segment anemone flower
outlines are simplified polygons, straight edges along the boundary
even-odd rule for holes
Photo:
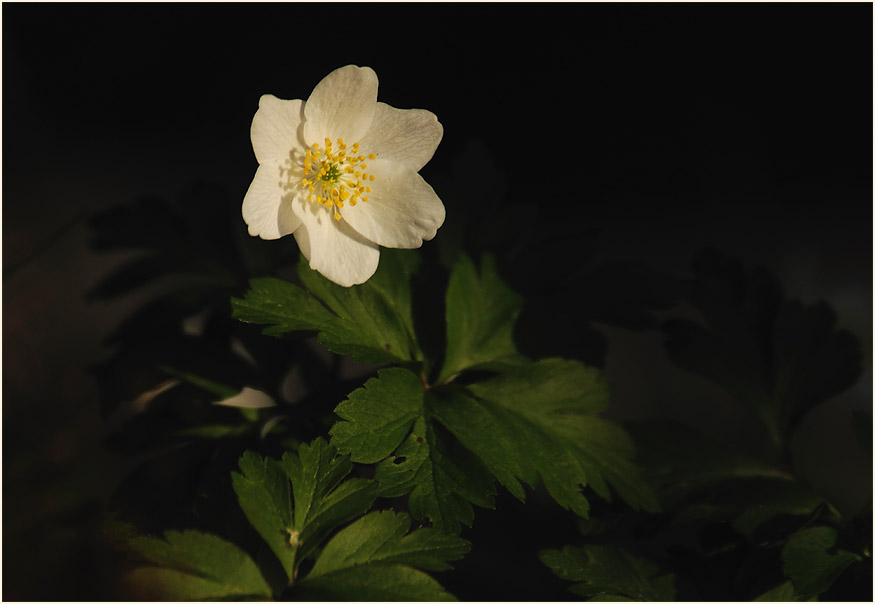
[[[348,286],[365,282],[374,274],[379,262],[379,246],[394,248],[417,248],[435,236],[446,215],[440,198],[418,173],[434,154],[444,132],[434,113],[419,109],[400,110],[377,101],[378,78],[372,68],[350,65],[334,70],[317,85],[307,100],[283,100],[271,95],[262,96],[251,126],[251,140],[259,166],[243,201],[242,213],[251,235],[273,240],[292,233],[312,268],[339,285]]]

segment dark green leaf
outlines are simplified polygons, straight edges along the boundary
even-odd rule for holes
[[[424,415],[424,387],[421,379],[410,371],[399,368],[390,368],[379,371],[379,378],[368,380],[363,387],[352,392],[347,399],[336,407],[335,413],[346,421],[336,423],[330,430],[333,444],[342,451],[351,453],[353,461],[360,463],[373,463],[383,460],[393,452],[406,437],[415,421]]]
[[[284,454],[280,464],[291,481],[294,504],[291,525],[285,536],[296,549],[294,566],[319,547],[326,536],[341,524],[364,513],[371,505],[377,496],[378,486],[375,482],[359,478],[353,478],[343,481],[353,468],[348,456],[338,456],[336,449],[320,438],[313,441],[310,445],[302,444],[296,454],[288,453]]]
[[[332,310],[335,316],[329,321],[320,326],[319,341],[329,349],[339,354],[351,354],[356,361],[379,363],[420,360],[421,356],[413,330],[410,279],[419,261],[414,251],[397,251],[389,253],[382,250],[380,267],[372,278],[363,284],[346,288],[335,284],[309,268],[305,259],[301,258],[298,267],[299,276],[306,287]]]
[[[243,299],[232,298],[231,302],[233,317],[244,322],[271,325],[264,329],[264,333],[270,335],[281,335],[292,331],[307,330],[317,330],[324,324],[332,319],[333,315],[314,298],[303,289],[291,283],[275,278],[258,278],[250,281],[250,288]]]
[[[460,447],[454,447],[451,437],[445,434],[439,434],[432,423],[420,417],[415,424],[411,433],[392,456],[378,465],[375,477],[381,484],[381,496],[392,497],[410,493],[409,505],[411,514],[417,518],[429,518],[435,527],[447,533],[458,533],[461,524],[471,526],[473,522],[473,510],[470,503],[489,508],[494,507],[492,477],[482,466],[478,459]]]
[[[834,528],[826,526],[816,526],[801,530],[791,536],[783,548],[781,556],[784,564],[784,573],[791,581],[795,592],[803,597],[816,596],[826,591],[848,566],[861,559],[859,555],[843,550],[836,550],[837,533]]]
[[[291,544],[286,530],[292,527],[292,503],[288,477],[273,459],[263,459],[257,454],[247,451],[239,461],[239,466],[242,473],[232,472],[232,482],[240,506],[249,521],[265,541],[280,561],[288,579],[292,577],[295,550]]]
[[[513,494],[522,499],[524,492],[518,479],[534,487],[540,477],[556,502],[580,515],[587,516],[589,505],[581,491],[581,485],[589,485],[602,497],[610,499],[610,484],[631,506],[656,510],[655,498],[632,462],[634,447],[621,427],[594,415],[607,407],[609,389],[596,370],[574,361],[559,359],[546,359],[484,381],[449,393],[433,406],[433,416],[455,434],[464,445],[477,454],[495,475]]]
[[[522,299],[502,282],[497,274],[494,261],[488,254],[483,257],[480,273],[469,258],[463,254],[457,261],[451,274],[446,296],[447,340],[446,354],[438,382],[448,381],[465,369],[494,367],[519,362],[520,357],[512,340],[513,328],[521,307]]]
[[[767,426],[776,445],[783,448],[798,424],[809,410],[852,385],[859,376],[861,369],[860,341],[849,333],[835,328],[835,313],[824,303],[808,306],[785,300],[775,277],[761,269],[747,273],[738,261],[724,258],[714,251],[707,251],[698,257],[694,266],[696,280],[687,284],[685,297],[704,317],[704,325],[688,320],[672,320],[665,325],[670,337],[667,345],[674,360],[682,367],[710,378],[735,398],[755,410]]]
[[[459,559],[470,550],[470,545],[460,538],[444,534],[432,528],[422,528],[409,533],[410,519],[406,514],[387,511],[369,513],[339,532],[324,548],[308,576],[312,578],[354,566],[378,563],[389,563],[402,564],[426,570],[445,570],[450,568],[448,561]]]
[[[407,602],[422,601],[455,601],[455,598],[445,591],[438,582],[422,571],[407,566],[397,565],[375,565],[369,566],[352,567],[343,571],[313,578],[306,577],[293,594],[296,600],[309,601],[403,601]]]
[[[167,531],[164,539],[152,537],[141,537],[128,541],[129,547],[151,562],[168,568],[144,568],[136,570],[128,579],[136,590],[171,600],[194,600],[228,598],[269,598],[272,592],[254,562],[242,551],[232,544],[216,536],[195,531]]]
[[[722,443],[681,424],[666,420],[629,422],[624,426],[631,434],[639,451],[641,460],[648,477],[658,489],[663,505],[670,506],[691,492],[724,480],[739,478],[772,478],[790,480],[790,476],[785,472],[737,451]]]
[[[491,478],[482,472],[476,459],[467,458],[464,451],[455,451],[437,435],[427,418],[426,390],[420,378],[404,368],[387,368],[365,383],[364,387],[353,392],[335,411],[344,420],[331,428],[332,442],[342,452],[351,454],[352,460],[361,463],[373,463],[384,460],[377,468],[376,478],[380,483],[382,496],[399,496],[410,493],[411,513],[418,518],[428,517],[436,527],[449,532],[459,531],[459,522],[470,525],[474,517],[470,502],[483,506],[492,506]]]
[[[435,529],[420,529],[408,534],[410,520],[406,515],[385,511],[371,513],[358,520],[335,535],[321,552],[309,574],[298,585],[299,595],[320,599],[366,600],[448,600],[452,598],[429,576],[414,568],[433,570],[449,569],[448,561],[458,559],[468,551],[470,545],[459,538],[443,534]]]
[[[676,599],[674,587],[674,576],[670,574],[658,576],[659,568],[648,560],[629,554],[620,548],[594,545],[587,545],[582,548],[567,546],[560,550],[546,550],[539,552],[539,559],[558,576],[566,580],[578,582],[571,587],[571,591],[592,600],[607,601],[621,601],[627,599],[634,601],[672,601]]]

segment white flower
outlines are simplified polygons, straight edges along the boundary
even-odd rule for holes
[[[434,236],[446,217],[442,201],[417,172],[430,160],[442,137],[443,130],[434,113],[418,109],[402,110],[377,102],[378,79],[373,69],[351,65],[334,70],[315,87],[308,100],[282,100],[268,94],[261,97],[251,128],[252,143],[259,166],[244,199],[242,210],[250,235],[272,240],[292,233],[311,268],[344,287],[363,282],[373,276],[379,261],[379,247],[416,248]]]

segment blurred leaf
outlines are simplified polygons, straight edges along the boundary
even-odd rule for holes
[[[780,402],[782,413],[782,424],[789,431],[795,430],[806,413],[819,404],[849,388],[856,382],[862,371],[862,355],[859,340],[847,330],[836,330],[836,314],[828,305],[822,302],[812,306],[805,306],[797,302],[792,301],[784,304],[773,328],[774,382],[772,396]]]
[[[753,600],[763,602],[778,602],[785,601],[789,602],[804,601],[817,601],[816,596],[803,599],[794,592],[792,582],[787,581],[765,592]]]
[[[321,552],[309,574],[296,587],[296,597],[331,600],[436,601],[454,600],[431,577],[416,569],[441,570],[449,568],[448,561],[460,559],[471,547],[465,540],[443,534],[435,529],[423,528],[408,534],[410,523],[408,515],[386,511],[370,513],[339,532],[332,538]]]
[[[861,560],[860,556],[844,550],[836,550],[837,532],[833,527],[817,526],[804,529],[792,535],[783,548],[781,556],[784,564],[785,575],[790,578],[795,591],[802,597],[816,596],[826,591],[839,576],[853,563]]]
[[[127,542],[130,548],[151,562],[167,568],[146,567],[135,570],[127,579],[130,586],[141,595],[170,600],[238,599],[249,598],[265,599],[271,597],[271,590],[252,559],[234,545],[216,536],[190,530],[185,532],[167,531],[162,539],[151,537],[140,537]]]
[[[617,547],[587,545],[582,548],[567,546],[560,550],[544,550],[538,553],[540,560],[562,579],[578,582],[569,589],[575,593],[594,601],[675,601],[674,574],[658,575],[659,568],[650,561],[630,554]]]
[[[497,274],[494,261],[490,255],[484,255],[479,273],[468,256],[461,255],[456,263],[451,274],[446,296],[447,340],[446,356],[438,378],[439,382],[448,381],[465,369],[486,368],[502,362],[516,363],[519,359],[512,337],[515,320],[520,311],[522,299],[502,282]]]
[[[640,458],[648,477],[658,489],[664,506],[670,507],[691,492],[729,479],[762,477],[790,480],[789,474],[770,465],[743,454],[720,442],[681,424],[668,420],[627,422],[624,426],[631,434],[639,451]]]
[[[738,400],[752,407],[768,427],[775,443],[782,448],[803,417],[810,409],[852,385],[861,373],[861,355],[859,341],[848,332],[835,329],[835,314],[823,303],[812,306],[786,301],[774,277],[761,268],[747,274],[738,261],[724,258],[713,250],[706,250],[694,262],[695,280],[686,284],[684,297],[702,314],[704,325],[687,319],[669,321],[665,326],[668,336],[667,347],[672,358],[682,367],[710,378]]]
[[[870,410],[858,409],[852,410],[851,420],[853,432],[864,453],[870,454],[873,449],[873,415]]]

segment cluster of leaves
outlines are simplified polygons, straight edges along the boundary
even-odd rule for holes
[[[661,514],[642,519],[619,513],[625,527],[635,526],[637,549],[644,540],[664,545],[648,549],[660,564],[612,546],[590,545],[541,551],[541,559],[559,577],[576,582],[571,591],[593,599],[673,600],[678,599],[784,601],[810,601],[822,596],[841,599],[871,588],[871,507],[849,522],[822,496],[794,475],[789,447],[793,432],[806,412],[852,384],[860,373],[859,343],[847,332],[834,330],[835,317],[826,305],[806,307],[795,301],[785,301],[773,277],[761,269],[747,276],[739,263],[707,250],[694,263],[695,279],[684,284],[684,298],[701,313],[704,323],[674,319],[665,324],[670,353],[680,366],[711,378],[761,419],[774,445],[773,462],[758,460],[679,424],[667,421],[643,421],[625,424],[640,451],[644,472],[660,497]],[[858,413],[854,420],[863,451],[871,451],[871,414]],[[585,527],[588,540],[615,542],[609,522]],[[678,540],[684,526],[697,537]],[[674,590],[676,579],[682,591]]]
[[[386,599],[442,601],[452,599],[424,570],[437,571],[449,568],[448,562],[459,558],[468,551],[469,543],[429,527],[411,531],[408,515],[385,510],[366,513],[377,497],[378,484],[363,478],[347,478],[354,467],[348,456],[343,456],[320,438],[309,445],[303,443],[295,454],[286,452],[279,461],[247,451],[239,460],[239,472],[233,473],[233,487],[240,507],[260,538],[253,557],[236,544],[216,535],[193,530],[164,532],[163,538],[148,536],[128,537],[125,546],[152,564],[135,568],[125,576],[131,593],[142,599],[213,599],[382,600]],[[332,535],[333,531],[350,520],[354,521]]]
[[[254,245],[239,224],[236,204],[228,203],[229,216],[197,210],[215,202],[215,192],[199,191],[184,201],[192,216],[153,200],[96,217],[97,248],[146,250],[96,286],[95,297],[119,296],[173,274],[166,292],[130,318],[112,338],[118,353],[98,369],[107,413],[123,414],[122,399],[143,408],[107,442],[119,452],[151,454],[120,490],[119,501],[137,502],[141,513],[117,514],[138,526],[119,535],[136,558],[151,563],[126,573],[126,595],[151,599],[448,599],[452,596],[424,571],[442,571],[471,547],[457,535],[474,521],[474,507],[495,507],[496,483],[521,502],[536,488],[579,518],[583,543],[540,551],[540,560],[583,598],[623,600],[728,599],[808,599],[852,592],[871,575],[871,539],[858,538],[867,515],[847,521],[820,495],[794,476],[788,445],[806,412],[856,381],[861,357],[856,339],[837,329],[830,308],[785,301],[774,279],[710,252],[698,258],[691,282],[658,279],[634,265],[584,266],[571,273],[524,253],[511,290],[488,253],[476,263],[456,250],[443,256],[449,272],[423,265],[417,252],[384,250],[377,274],[360,287],[340,288],[299,262],[291,281],[251,274],[274,274],[288,259],[280,247]],[[703,319],[665,322],[669,354],[680,366],[713,380],[762,419],[777,453],[768,463],[739,453],[683,426],[656,421],[620,425],[601,416],[609,404],[609,386],[592,365],[604,359],[605,343],[590,323],[595,320],[634,329],[656,328],[655,308],[664,308],[672,297],[665,285],[679,285],[681,296]],[[370,379],[343,379],[338,370],[343,355],[364,364]],[[282,385],[295,369],[307,393],[291,401]],[[864,449],[871,449],[871,414],[855,421]],[[567,333],[552,350],[536,337],[558,326]],[[564,303],[577,282],[589,283],[586,298]],[[560,258],[563,237],[534,248]],[[205,236],[192,237],[204,215],[214,223]],[[312,337],[336,356],[320,357],[309,343]]]
[[[595,370],[577,361],[554,358],[530,361],[517,351],[511,334],[522,302],[497,276],[493,261],[486,255],[479,270],[469,258],[461,255],[450,274],[445,298],[446,338],[443,358],[430,357],[421,343],[413,316],[411,287],[417,256],[408,252],[385,251],[378,272],[362,286],[343,288],[325,280],[301,262],[297,270],[305,288],[275,279],[256,279],[246,297],[232,301],[234,315],[241,320],[269,325],[264,332],[273,335],[308,329],[316,332],[318,341],[334,352],[372,363],[394,363],[353,393],[334,410],[342,420],[330,428],[331,442],[358,463],[376,464],[375,475],[384,497],[408,496],[411,515],[452,534],[473,522],[473,506],[492,507],[495,479],[522,501],[526,499],[523,484],[533,487],[542,482],[559,505],[585,517],[590,507],[581,487],[587,485],[606,500],[612,498],[612,489],[634,508],[655,509],[656,502],[632,462],[635,448],[619,426],[598,416],[607,406],[608,387]]]

